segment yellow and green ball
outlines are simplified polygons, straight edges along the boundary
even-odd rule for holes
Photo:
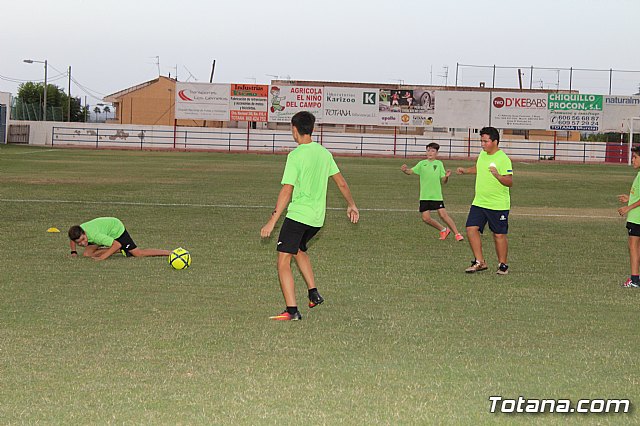
[[[191,264],[191,257],[190,252],[182,248],[178,248],[173,250],[170,255],[168,260],[170,265],[176,270],[180,270],[188,268]]]

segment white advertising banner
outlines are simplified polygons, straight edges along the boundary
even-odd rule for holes
[[[404,89],[379,89],[379,125],[388,126],[402,126],[425,127],[431,127],[433,122],[433,117],[435,105],[435,91],[409,87]]]
[[[491,107],[491,126],[502,129],[527,129],[532,130],[541,129],[547,129],[549,125],[548,98],[547,93],[496,92],[492,94]]]
[[[479,129],[488,125],[490,117],[490,108],[489,108],[491,97],[489,92],[455,91],[437,91],[436,96],[438,100],[438,105],[435,110],[433,126],[455,128],[464,128]]]
[[[308,111],[315,115],[317,124],[323,122],[323,113],[324,87],[283,86],[275,86],[273,85],[269,87],[268,116],[268,122],[284,122],[289,123],[293,115],[300,111]]]
[[[324,87],[324,116],[323,123],[351,125],[379,125],[378,95],[378,89],[338,87]]]
[[[630,118],[635,117],[640,117],[640,96],[613,96],[605,95],[604,100],[602,121],[600,131],[605,132],[629,132]],[[638,128],[638,124],[636,122],[633,127]]]
[[[176,82],[175,119],[195,119],[225,121],[229,121],[230,84],[190,83],[183,83]]]
[[[230,109],[230,121],[261,122],[267,122],[268,85],[255,84],[231,84]]]

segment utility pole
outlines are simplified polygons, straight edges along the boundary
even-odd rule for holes
[[[71,120],[71,66],[69,66],[68,71],[68,108],[67,121],[70,122]]]

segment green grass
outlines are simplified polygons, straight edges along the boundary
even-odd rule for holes
[[[468,244],[437,240],[437,233],[420,222],[417,211],[418,179],[401,174],[402,159],[341,158],[337,160],[361,210],[361,223],[348,224],[344,210],[328,210],[326,225],[309,249],[324,306],[306,309],[306,289],[298,273],[294,277],[304,320],[293,324],[267,320],[284,307],[276,275],[274,241],[262,242],[258,235],[276,200],[285,156],[73,150],[4,146],[0,148],[0,292],[0,424],[420,424],[639,423],[638,414],[580,415],[489,414],[489,396],[540,398],[627,398],[640,403],[637,319],[640,291],[619,288],[629,270],[624,219],[616,217],[616,195],[628,192],[635,173],[631,168],[605,165],[516,164],[509,235],[511,275],[500,277],[493,274],[496,259],[490,234],[483,239],[490,272],[468,276],[462,272],[472,257]],[[126,259],[117,255],[105,262],[69,258],[66,228],[96,216],[121,217],[137,244],[145,248],[188,248],[194,257],[191,269],[173,271],[162,258]],[[473,176],[453,176],[445,188],[445,205],[462,230],[473,192]],[[328,205],[335,208],[344,206],[338,191],[331,184]],[[469,166],[471,162],[445,160],[446,167]],[[60,235],[44,232],[52,225],[61,229]]]

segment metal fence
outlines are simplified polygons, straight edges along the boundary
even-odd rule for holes
[[[76,146],[97,148],[159,149],[196,151],[200,150],[238,152],[286,152],[294,149],[296,145],[289,132],[243,129],[174,128],[157,126],[148,128],[140,127],[126,127],[110,125],[92,126],[53,126],[51,134],[51,144],[55,146]],[[335,154],[362,156],[416,157],[424,155],[427,144],[434,142],[440,144],[440,158],[455,158],[475,157],[481,149],[479,136],[475,134],[464,138],[454,138],[427,136],[372,134],[330,133],[321,129],[314,134],[315,139]],[[502,140],[500,146],[513,158],[525,160],[554,160],[578,162],[601,162],[626,163],[628,146],[620,142],[546,141],[522,140]]]

